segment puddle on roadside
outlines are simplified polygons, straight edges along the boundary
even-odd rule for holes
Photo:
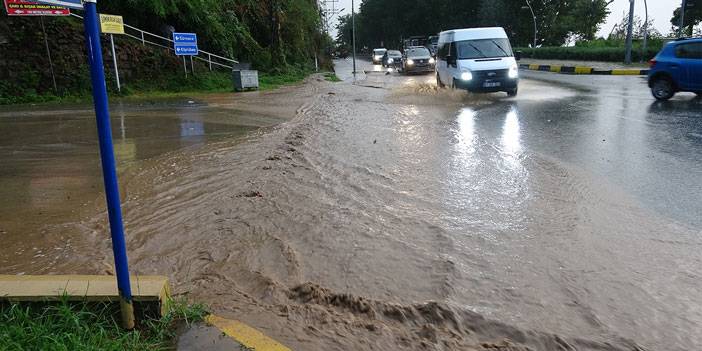
[[[71,223],[78,223],[85,213],[94,213],[97,208],[103,208],[103,188],[95,122],[92,110],[83,107],[50,111],[41,111],[37,109],[26,109],[15,112],[3,110],[0,114],[0,185],[0,237],[4,246],[0,253],[0,264],[4,272],[13,274],[22,273],[12,267],[27,267],[37,262],[58,261],[68,253],[71,243]],[[112,112],[112,129],[115,153],[120,176],[131,167],[149,167],[151,159],[170,152],[201,147],[212,142],[235,140],[260,127],[281,122],[280,118],[264,116],[223,108],[213,108],[203,104],[186,104],[143,105],[119,105]],[[121,186],[123,197],[127,189]],[[121,179],[122,186],[126,179]]]

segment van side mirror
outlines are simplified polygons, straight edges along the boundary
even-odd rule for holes
[[[516,51],[514,54],[514,56],[516,61],[520,61],[522,58],[522,53],[523,55],[522,51]]]
[[[450,55],[446,56],[447,65],[456,65],[457,61],[455,57]]]

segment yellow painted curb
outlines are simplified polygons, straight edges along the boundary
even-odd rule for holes
[[[539,65],[537,64],[529,64],[529,70],[539,70]]]
[[[556,73],[560,73],[562,68],[562,65],[551,65],[550,67],[550,71]]]
[[[594,69],[591,67],[575,67],[575,74],[591,74]]]
[[[641,75],[641,70],[631,69],[613,69],[611,72],[612,75]]]
[[[77,300],[114,302],[120,300],[116,277],[112,276],[80,275],[0,275],[0,301],[21,302],[43,302],[62,299],[64,295],[70,300]],[[130,279],[133,298],[135,302],[154,302],[160,305],[162,316],[167,313],[170,290],[167,276],[131,276]]]
[[[236,341],[249,348],[259,351],[290,351],[292,350],[268,337],[259,331],[239,321],[225,319],[214,315],[208,315],[205,319],[207,323],[217,328],[225,334]]]

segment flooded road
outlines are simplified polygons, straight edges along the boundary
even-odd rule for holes
[[[163,118],[174,122],[171,148],[147,143],[148,156],[122,162],[121,177],[131,269],[138,274],[167,274],[176,292],[210,304],[218,314],[247,322],[296,350],[528,350],[694,350],[702,348],[702,288],[702,235],[700,231],[702,151],[700,101],[684,95],[668,104],[653,104],[639,77],[566,77],[547,74],[525,74],[517,99],[498,94],[482,96],[435,90],[432,76],[403,76],[368,73],[357,80],[333,84],[313,79],[303,86],[270,93],[212,98],[188,109],[201,109],[201,117],[219,127],[180,126],[177,107],[163,108]],[[38,148],[28,132],[10,142],[2,141],[3,183],[39,178],[38,185],[2,190],[25,204],[3,199],[0,229],[11,245],[0,252],[2,273],[110,273],[111,255],[99,184],[97,156],[93,142],[56,154],[85,161],[72,164],[41,148],[33,158],[21,159],[16,150]],[[32,213],[44,199],[63,199],[65,187],[83,188],[82,181],[97,186],[97,192],[80,194],[89,204],[68,223],[60,221],[74,200],[45,205],[56,224],[46,225]],[[255,123],[236,123],[237,117],[254,121],[269,115],[290,121],[254,132]],[[31,250],[54,250],[68,234],[73,241],[63,257],[38,256]],[[3,115],[0,128],[13,131],[26,119]],[[182,142],[181,130],[202,130],[197,143]],[[163,121],[143,127],[144,139],[152,137]],[[340,77],[349,78],[350,62],[337,62]],[[56,138],[56,127],[42,127],[42,133]],[[141,110],[128,113],[136,120],[151,114]],[[64,178],[54,177],[62,165],[67,168]],[[120,134],[117,115],[113,125],[116,140]]]

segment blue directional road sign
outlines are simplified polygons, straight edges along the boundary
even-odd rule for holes
[[[62,6],[68,8],[74,9],[78,9],[82,10],[84,8],[83,4],[83,0],[34,0],[35,2],[43,4],[50,5]]]
[[[173,33],[174,48],[176,55],[181,56],[193,56],[198,55],[199,52],[197,44],[197,35],[194,33]]]

